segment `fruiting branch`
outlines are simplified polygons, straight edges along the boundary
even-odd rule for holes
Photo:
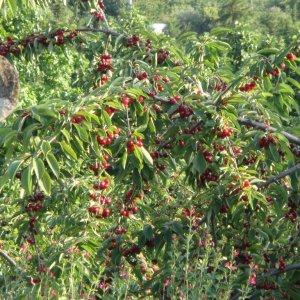
[[[29,276],[25,274],[25,273],[17,264],[7,253],[0,249],[0,256],[1,256],[8,262],[11,267],[15,268],[21,273],[23,278],[29,281],[31,281],[32,278]]]
[[[278,180],[287,176],[299,170],[300,170],[300,163],[289,169],[287,170],[282,172],[262,183],[258,183],[257,186],[259,188],[265,187],[269,185],[274,182],[278,181]]]
[[[300,145],[300,138],[297,137],[287,132],[283,131],[279,131],[277,128],[269,126],[265,124],[255,121],[247,119],[241,118],[239,118],[237,119],[240,124],[253,127],[260,129],[264,131],[273,132],[277,132],[286,137],[289,141],[290,142],[297,145]]]
[[[265,277],[278,275],[282,273],[286,273],[287,272],[296,270],[300,270],[300,263],[297,263],[287,266],[282,270],[274,270],[264,274],[263,276],[265,276]]]

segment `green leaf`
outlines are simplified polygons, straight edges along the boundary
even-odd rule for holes
[[[42,178],[46,170],[45,171],[45,167],[43,161],[39,158],[34,158],[33,161],[33,168],[37,178],[39,181]]]
[[[142,186],[142,179],[139,171],[136,167],[133,172],[133,177],[132,175],[133,183],[139,188],[143,187]]]
[[[153,233],[153,229],[151,225],[147,224],[148,225],[145,225],[143,229],[143,233],[147,241],[152,239],[154,231]]]
[[[51,146],[49,142],[47,141],[42,141],[41,149],[44,155],[46,156],[48,152],[52,151],[51,150]]]
[[[123,110],[123,107],[121,103],[117,101],[107,101],[109,102],[105,102],[105,106],[106,105],[113,108],[120,110]]]
[[[2,190],[3,186],[7,183],[9,179],[7,173],[5,175],[1,176],[0,177],[0,192]]]
[[[216,27],[212,29],[211,32],[212,35],[223,35],[227,33],[229,33],[233,31],[233,29],[228,27]]]
[[[147,164],[152,165],[153,165],[153,160],[149,152],[143,147],[140,148],[143,154],[144,160]]]
[[[126,166],[127,158],[128,155],[126,151],[125,151],[122,156],[121,165],[122,163],[122,167],[125,171]]]
[[[82,126],[78,125],[75,125],[75,127],[81,140],[83,140],[85,142],[89,143],[89,136],[87,130],[85,130]]]
[[[279,86],[279,92],[281,93],[285,93],[293,95],[295,94],[294,90],[291,88],[292,87],[286,84],[282,83]]]
[[[287,81],[288,81],[292,84],[297,88],[300,90],[300,83],[294,79],[289,77],[288,76]]]
[[[27,167],[22,171],[21,178],[21,185],[29,196],[30,195],[32,194],[32,169],[31,165]]]
[[[194,169],[196,169],[199,173],[203,173],[206,169],[207,168],[207,164],[202,153],[199,150],[193,161],[193,165]]]
[[[51,193],[51,179],[49,173],[46,171],[45,171],[42,178],[38,181],[38,183],[42,191],[43,191],[48,195],[52,194]]]
[[[266,48],[262,49],[256,52],[259,54],[265,55],[278,54],[279,50],[275,48]]]
[[[156,127],[155,126],[152,118],[151,117],[148,123],[148,125],[150,133],[154,133],[155,135],[156,131]]]
[[[66,144],[67,143],[63,141],[61,142],[60,143],[61,146],[63,151],[76,160],[77,160],[77,156],[75,152],[70,146]]]
[[[107,124],[108,127],[111,127],[112,125],[110,117],[108,113],[104,110],[103,109],[102,114],[103,116],[106,124]]]
[[[133,151],[133,155],[139,162],[140,163],[142,164],[143,160],[143,154],[139,146],[138,148],[135,144],[134,148],[135,146],[135,150]]]
[[[58,163],[54,155],[52,154],[54,153],[48,153],[48,155],[46,157],[47,162],[54,175],[58,178],[59,178],[60,172],[59,164]]]
[[[181,223],[177,221],[174,222],[172,228],[173,226],[173,231],[179,235],[181,235],[182,237],[183,233],[183,228],[182,223]]]
[[[23,160],[19,161],[21,160],[17,160],[10,164],[10,165],[7,171],[8,178],[10,179],[14,179],[17,172],[23,162]]]
[[[50,109],[48,104],[41,104],[32,108],[32,111],[34,115],[49,117],[56,117],[57,115],[57,113],[52,109]]]
[[[271,153],[274,160],[274,161],[278,162],[280,161],[280,157],[275,145],[271,144],[270,143],[269,148]]]
[[[277,65],[282,62],[282,61],[290,50],[291,47],[289,46],[283,50],[276,58],[273,63],[276,65]]]

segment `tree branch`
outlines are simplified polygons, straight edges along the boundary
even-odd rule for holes
[[[16,269],[21,273],[22,277],[28,281],[30,281],[33,279],[30,276],[26,275],[26,274],[17,264],[7,253],[0,249],[0,256],[1,256],[8,262],[10,266]]]
[[[240,124],[253,127],[260,129],[264,131],[275,132],[277,132],[286,137],[289,141],[290,142],[294,144],[300,145],[300,138],[297,137],[287,132],[283,131],[279,131],[277,128],[269,126],[265,124],[255,121],[247,119],[241,118],[239,118],[237,119]]]
[[[291,271],[298,270],[300,270],[300,263],[297,263],[290,265],[286,267],[282,270],[274,270],[267,273],[263,274],[264,277],[274,276],[284,273]]]
[[[300,163],[292,167],[285,171],[281,172],[275,176],[272,177],[266,181],[262,183],[258,183],[256,186],[259,188],[265,187],[269,185],[274,182],[278,181],[278,180],[287,176],[299,170],[300,170]]]

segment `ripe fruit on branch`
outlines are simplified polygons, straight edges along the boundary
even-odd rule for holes
[[[179,96],[175,96],[170,99],[170,104],[173,105],[177,103],[179,100],[180,102],[181,97]]]
[[[181,104],[180,104],[177,110],[177,111],[180,115],[180,118],[184,118],[188,117],[193,114],[193,108],[189,105],[183,103]]]
[[[71,117],[71,123],[75,124],[79,124],[85,120],[85,116],[81,115],[75,115]]]
[[[104,190],[108,188],[109,184],[109,180],[107,177],[104,181],[98,182],[93,185],[94,189],[100,190]]]
[[[89,13],[92,15],[94,15],[97,22],[101,20],[104,20],[104,16],[101,12],[96,10],[93,10]]]
[[[110,216],[110,212],[109,208],[104,208],[102,213],[102,217],[104,218],[108,218]]]
[[[286,58],[290,61],[294,61],[294,59],[295,59],[293,54],[290,52],[286,55]]]
[[[98,0],[98,4],[101,9],[104,9],[105,7],[105,6],[102,0]]]
[[[256,83],[257,82],[253,81],[249,84],[245,84],[245,85],[240,87],[239,90],[243,92],[247,92],[252,90],[256,87]],[[278,72],[279,74],[279,71]]]
[[[41,210],[41,208],[42,210],[44,206],[42,204],[38,203],[29,203],[25,208],[26,211],[31,212],[36,212]]]
[[[120,215],[127,218],[128,217],[130,216],[130,212],[127,210],[121,210]]]
[[[265,148],[265,149],[269,148],[269,145],[272,144],[276,144],[277,142],[276,138],[271,135],[268,135],[268,136],[261,138],[258,142],[258,146],[261,148]]]
[[[94,206],[90,206],[88,209],[89,213],[97,215],[101,215],[102,213],[102,208],[100,207]]]
[[[121,99],[122,103],[124,106],[128,106],[130,103],[134,103],[135,101],[135,99],[130,97],[126,95],[123,95]]]
[[[131,210],[133,214],[136,214],[138,212],[138,208],[139,207],[135,206],[134,207],[133,206]]]
[[[110,54],[101,54],[100,57],[100,62],[98,64],[97,71],[101,72],[101,73],[105,74],[109,71],[111,71],[113,70],[112,63],[111,58],[112,60],[112,55]]]
[[[140,80],[142,80],[148,78],[148,74],[146,72],[142,72],[144,73],[138,74],[135,76]]]
[[[159,50],[157,55],[157,59],[158,63],[162,63],[169,57],[171,53],[168,51],[162,48],[160,49]]]
[[[125,45],[127,47],[131,47],[136,46],[139,44],[137,43],[141,41],[140,37],[136,36],[137,35],[132,35],[131,37],[127,39]]]
[[[35,202],[44,200],[45,196],[42,192],[37,192],[36,194],[35,192],[33,199]]]
[[[243,188],[247,188],[251,186],[251,183],[247,180],[246,179],[243,183]]]
[[[217,137],[218,135],[218,137],[223,139],[232,135],[233,134],[233,130],[231,129],[222,129],[218,128]]]
[[[130,152],[134,152],[135,151],[134,142],[131,140],[130,139],[127,143],[127,150]]]

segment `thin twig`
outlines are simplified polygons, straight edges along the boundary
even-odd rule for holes
[[[122,35],[121,33],[114,31],[110,29],[102,29],[94,28],[90,28],[86,27],[88,28],[79,28],[72,30],[66,30],[66,32],[74,31],[77,32],[100,32],[104,33],[108,35],[114,36],[118,36]]]
[[[218,109],[221,104],[222,104],[223,98],[223,96],[235,85],[232,83],[226,87],[219,95],[216,101],[215,106]]]
[[[128,106],[126,108],[126,118],[129,135],[128,133],[129,138],[132,134],[130,123],[129,117]]]
[[[110,31],[110,27],[108,21],[106,17],[106,15],[102,9],[100,7],[99,9],[103,16],[103,20],[108,31],[109,29]]]
[[[216,214],[212,213],[211,218],[211,227],[212,237],[214,244],[214,248],[217,248],[218,242],[216,233],[215,222],[215,215]]]

